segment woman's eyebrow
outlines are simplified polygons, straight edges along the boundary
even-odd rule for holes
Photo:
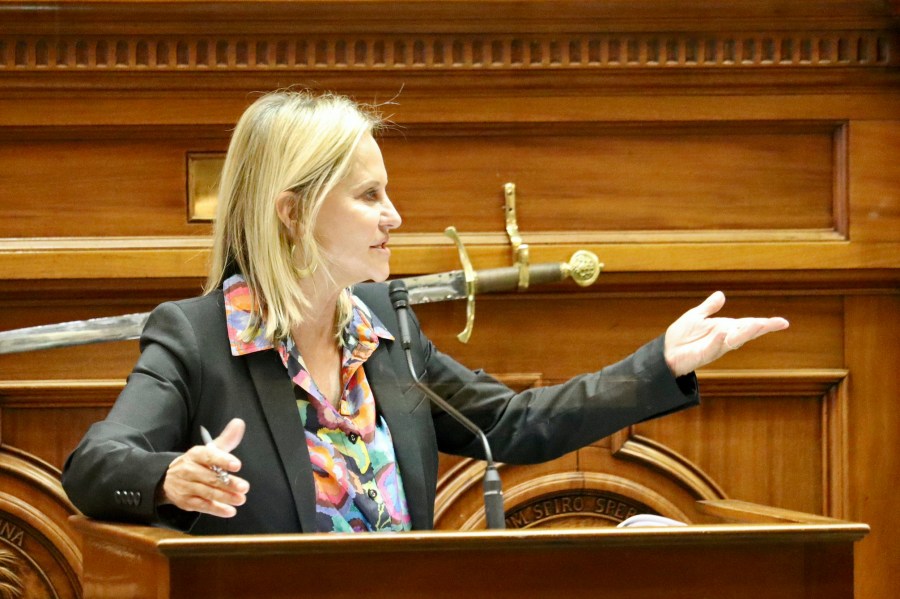
[[[353,185],[352,189],[357,190],[361,190],[367,188],[373,187],[378,187],[382,186],[382,182],[376,179],[368,179],[357,184]],[[386,181],[383,183],[385,187],[387,183]]]

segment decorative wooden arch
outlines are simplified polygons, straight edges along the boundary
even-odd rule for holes
[[[652,513],[687,522],[705,522],[707,518],[695,509],[697,499],[727,499],[719,486],[697,466],[673,450],[651,440],[633,435],[627,428],[607,440],[545,465],[535,466],[500,465],[499,469],[504,481],[506,523],[509,528],[612,526],[637,513]],[[486,527],[481,495],[481,483],[484,467],[482,461],[463,459],[446,469],[439,481],[435,509],[435,524],[438,529],[474,530]]]
[[[82,559],[74,531],[68,526],[68,517],[78,512],[67,498],[59,481],[59,471],[35,457],[7,446],[0,446],[0,546],[0,585],[6,584],[3,597],[45,597],[55,599],[77,598],[81,596]]]

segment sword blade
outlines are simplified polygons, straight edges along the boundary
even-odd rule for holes
[[[24,328],[0,332],[0,355],[87,344],[135,339],[139,337],[150,313],[136,313],[119,316],[98,318]]]
[[[0,355],[66,347],[96,343],[138,339],[149,316],[149,312],[98,318],[16,329],[0,332]],[[404,278],[410,293],[410,303],[415,304],[462,299],[466,297],[463,272],[461,270],[421,276]]]
[[[136,313],[120,316],[99,318],[23,328],[0,332],[0,355],[96,343],[138,339],[150,313]],[[403,278],[408,290],[411,305],[463,299],[468,298],[464,270],[454,270],[446,272]],[[475,271],[475,293],[509,291],[518,288],[519,271],[516,266]],[[552,283],[569,277],[571,267],[564,263],[539,263],[528,266],[531,284]],[[592,253],[593,258],[589,269],[594,273],[593,277],[578,284],[592,284],[601,266]]]
[[[461,269],[447,272],[403,278],[409,292],[409,300],[411,304],[421,304],[462,299],[467,298],[465,276]]]

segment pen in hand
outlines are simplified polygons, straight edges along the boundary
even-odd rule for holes
[[[210,468],[216,475],[219,482],[227,486],[230,482],[230,474],[219,466],[211,465]],[[201,425],[200,428],[201,437],[205,445],[209,445],[213,443],[213,439],[207,429]]]

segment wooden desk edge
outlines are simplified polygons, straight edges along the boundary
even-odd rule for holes
[[[463,532],[430,531],[403,533],[374,533],[362,535],[302,534],[235,535],[198,537],[171,530],[144,526],[95,522],[80,516],[72,516],[73,526],[88,538],[105,543],[125,543],[135,551],[160,553],[168,557],[249,554],[258,555],[320,554],[359,552],[485,551],[501,548],[514,551],[540,550],[550,547],[627,546],[689,546],[713,542],[732,544],[762,543],[777,544],[828,543],[851,543],[862,539],[869,531],[868,525],[831,519],[827,522],[810,522],[728,523],[665,527],[507,530]]]

